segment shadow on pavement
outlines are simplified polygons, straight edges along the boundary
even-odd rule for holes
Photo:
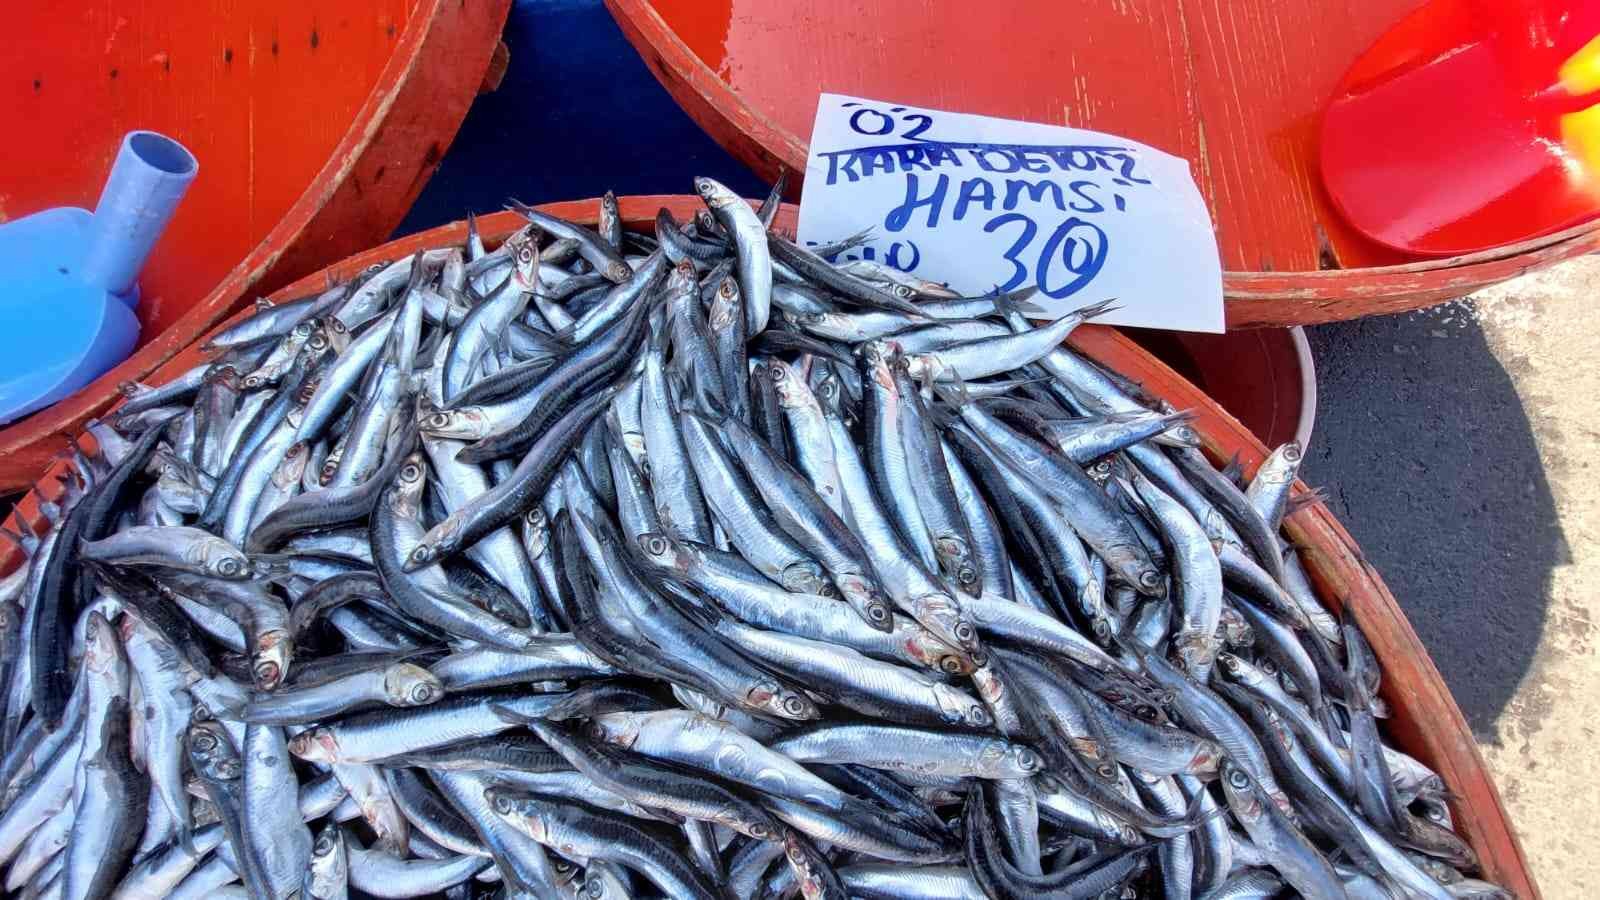
[[[1491,736],[1493,724],[1531,664],[1545,623],[1550,572],[1569,558],[1530,425],[1510,377],[1495,358],[1471,315],[1458,308],[1310,328],[1320,382],[1317,430],[1303,473],[1308,483],[1328,491],[1331,507],[1394,592],[1480,739]]]

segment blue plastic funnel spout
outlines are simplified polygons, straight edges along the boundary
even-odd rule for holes
[[[198,161],[185,147],[170,138],[151,131],[134,131],[126,135],[94,212],[90,240],[80,273],[87,283],[101,287],[132,305],[137,302],[136,288],[138,274],[198,170]]]

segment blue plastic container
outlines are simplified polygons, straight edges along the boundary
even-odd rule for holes
[[[94,212],[72,207],[49,209],[0,226],[0,424],[7,423],[73,393],[127,357],[139,339],[137,275],[199,168],[194,156],[178,142],[154,132],[138,131],[126,135]]]

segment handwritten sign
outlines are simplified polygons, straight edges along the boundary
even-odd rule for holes
[[[1217,333],[1224,330],[1220,265],[1210,218],[1185,160],[1116,136],[1085,130],[913,107],[825,93],[820,99],[810,147],[797,235],[805,245],[824,245],[870,228],[870,241],[834,260],[866,259],[972,294],[1037,286],[1033,301],[1054,316],[1112,297],[1120,308],[1097,322]]]

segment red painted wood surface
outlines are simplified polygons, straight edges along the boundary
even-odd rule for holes
[[[140,378],[254,297],[390,235],[438,163],[481,83],[511,0],[328,0],[312,4],[248,0],[147,0],[139,5],[18,3],[7,23],[14,37],[0,42],[0,106],[14,135],[0,155],[0,221],[63,204],[93,208],[123,133],[139,127],[165,132],[185,144],[200,160],[200,173],[142,274],[141,345],[130,359],[76,395],[0,431],[0,491],[26,487],[70,433],[114,401],[117,383]]]
[[[1353,232],[1334,211],[1316,173],[1319,113],[1345,68],[1390,25],[1417,5],[1417,0],[1290,0],[1217,3],[1206,0],[1119,0],[1113,3],[1001,0],[979,6],[901,0],[863,4],[842,0],[797,0],[783,3],[725,0],[605,0],[625,33],[669,93],[718,141],[769,180],[782,168],[801,176],[818,92],[828,90],[928,106],[1094,128],[1130,137],[1188,158],[1217,225],[1229,327],[1311,324],[1422,307],[1600,246],[1600,222],[1490,253],[1418,264]]]
[[[1302,550],[1318,593],[1329,607],[1355,617],[1367,635],[1385,671],[1383,694],[1393,713],[1386,726],[1398,746],[1441,773],[1452,794],[1452,812],[1462,835],[1478,853],[1487,877],[1511,889],[1520,900],[1536,900],[1539,896],[1519,843],[1467,725],[1431,659],[1377,572],[1366,562],[1358,547],[1324,504],[1314,501],[1286,520],[1289,538]],[[1083,326],[1074,332],[1071,344],[1095,360],[1128,377],[1179,408],[1196,411],[1194,425],[1212,456],[1219,460],[1238,456],[1246,474],[1253,475],[1268,450],[1240,423],[1199,390],[1123,334],[1109,327]],[[360,252],[281,290],[282,298],[302,294],[325,284],[328,278],[346,279],[372,265],[429,248],[463,243],[466,233],[465,222],[456,222]],[[620,210],[626,226],[642,231],[651,228],[658,208],[667,207],[682,221],[699,209],[699,199],[688,196],[621,197]],[[42,530],[38,499],[59,497],[58,463],[19,504],[10,525]],[[589,225],[597,219],[597,200],[545,204],[541,210]],[[523,224],[521,217],[507,211],[478,219],[480,232],[493,243]],[[152,378],[153,384],[169,380],[202,360],[198,342],[170,359]],[[21,556],[10,543],[0,542],[0,573],[9,572]],[[778,215],[778,227],[794,228],[796,208],[786,205]],[[1298,483],[1294,491],[1303,496],[1309,489]]]

